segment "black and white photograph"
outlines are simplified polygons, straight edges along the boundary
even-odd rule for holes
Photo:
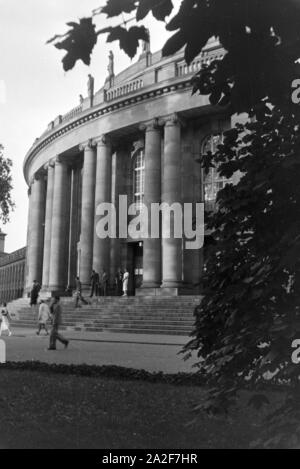
[[[216,454],[215,450],[300,450],[300,0],[56,0],[0,0],[0,448],[9,461],[16,450],[47,450],[46,459],[59,450],[68,450],[70,465],[81,457],[86,467],[114,465],[135,467],[146,464],[204,465],[204,453]]]

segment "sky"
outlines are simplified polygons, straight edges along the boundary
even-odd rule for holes
[[[0,141],[5,147],[5,155],[13,160],[13,198],[16,205],[15,211],[11,213],[10,220],[6,225],[0,224],[0,228],[7,234],[5,250],[11,252],[26,245],[28,204],[27,187],[23,175],[23,159],[37,136],[43,133],[50,121],[60,114],[64,114],[79,104],[79,94],[87,95],[87,76],[90,72],[95,77],[95,90],[101,88],[107,75],[108,56],[109,50],[113,50],[115,58],[115,74],[129,66],[132,62],[119,48],[117,43],[106,44],[104,36],[100,36],[93,54],[90,68],[78,61],[73,70],[64,73],[61,62],[64,52],[58,50],[52,45],[46,45],[46,41],[58,33],[63,33],[67,30],[66,21],[76,21],[83,16],[89,16],[92,10],[105,4],[106,0],[32,0],[0,0]],[[161,49],[168,36],[163,23],[155,21],[151,15],[143,24],[150,29],[152,53]],[[105,14],[95,18],[99,28],[108,25]],[[179,0],[174,0],[175,7],[179,4]]]

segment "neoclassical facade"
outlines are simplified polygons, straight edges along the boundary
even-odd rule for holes
[[[182,52],[168,58],[163,58],[160,51],[152,55],[147,49],[136,63],[116,76],[110,74],[102,89],[82,100],[80,105],[65,115],[57,117],[29,150],[24,160],[24,175],[29,187],[29,210],[26,273],[26,291],[30,289],[33,279],[42,283],[44,292],[64,292],[67,286],[74,286],[74,277],[78,274],[84,287],[88,287],[92,269],[101,272],[105,268],[112,283],[118,268],[128,268],[130,275],[130,289],[133,294],[170,295],[197,293],[202,270],[202,250],[187,250],[183,240],[174,237],[150,239],[99,238],[95,232],[100,217],[96,210],[100,203],[112,202],[118,208],[119,195],[127,195],[128,204],[144,204],[148,208],[153,203],[179,203],[213,202],[217,191],[224,182],[216,173],[204,177],[200,163],[202,153],[207,146],[213,145],[232,124],[232,120],[219,108],[211,106],[206,96],[192,95],[192,76],[208,61],[222,56],[224,51],[212,41],[188,68],[185,64]]]

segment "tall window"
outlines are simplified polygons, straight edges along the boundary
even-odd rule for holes
[[[208,208],[213,208],[215,203],[218,191],[222,189],[227,183],[231,182],[231,180],[219,175],[218,168],[210,168],[208,173],[204,173],[204,200]],[[202,156],[210,151],[213,155],[217,150],[217,146],[223,142],[223,137],[222,133],[217,135],[211,135],[206,138],[205,139],[202,146]]]
[[[136,206],[136,209],[140,209],[144,201],[144,195],[145,173],[145,167],[144,154],[144,150],[140,149],[135,158],[133,170],[133,188],[134,202]]]

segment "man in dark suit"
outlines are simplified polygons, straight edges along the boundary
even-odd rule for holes
[[[41,287],[37,280],[34,280],[31,291],[30,292],[30,306],[32,306],[37,305],[37,301]]]
[[[64,344],[65,348],[67,348],[69,343],[69,341],[60,334],[59,333],[59,328],[62,323],[62,310],[59,296],[55,297],[53,302],[50,308],[52,319],[52,327],[50,335],[50,342],[48,350],[56,350],[56,340],[58,340],[62,343]]]

